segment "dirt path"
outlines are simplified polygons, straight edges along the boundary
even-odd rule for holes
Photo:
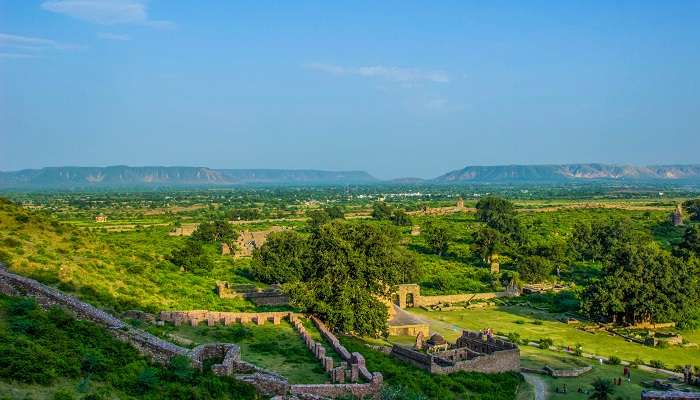
[[[527,383],[531,385],[534,389],[535,396],[535,400],[545,400],[547,397],[547,392],[545,383],[543,379],[535,374],[523,373],[524,378]]]

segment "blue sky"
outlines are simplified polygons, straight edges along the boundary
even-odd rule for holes
[[[329,1],[31,0],[0,0],[0,170],[66,165],[186,165],[222,168],[275,168],[362,169],[382,178],[405,176],[431,177],[467,165],[597,162],[644,164],[700,163],[700,1],[437,1]]]

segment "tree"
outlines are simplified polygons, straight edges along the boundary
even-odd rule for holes
[[[700,225],[696,225],[687,228],[684,234],[682,242],[678,246],[680,250],[686,253],[694,254],[700,257]]]
[[[268,237],[265,243],[260,249],[256,249],[253,253],[253,266],[252,271],[255,278],[263,282],[273,284],[297,281],[307,274],[306,268],[309,264],[309,244],[307,239],[299,233],[291,231],[272,232]]]
[[[326,211],[322,209],[312,210],[305,213],[310,218],[308,223],[311,230],[316,230],[322,225],[331,221],[331,218]]]
[[[602,378],[597,378],[592,382],[593,389],[593,393],[589,397],[590,400],[609,400],[614,392],[615,389],[613,385],[612,381]]]
[[[344,219],[345,217],[344,212],[342,208],[338,206],[334,206],[330,207],[324,209],[328,215],[331,219]]]
[[[376,336],[386,334],[387,308],[380,299],[389,297],[394,286],[400,283],[415,281],[419,274],[418,265],[413,255],[400,246],[400,235],[394,228],[384,225],[379,226],[335,220],[321,226],[308,237],[292,236],[277,236],[273,242],[269,240],[262,246],[253,266],[254,273],[262,276],[280,266],[293,272],[284,274],[285,280],[283,289],[289,296],[292,304],[324,320],[333,328],[342,332]],[[304,246],[308,249],[296,251],[298,263],[282,260],[287,248]],[[267,246],[275,246],[276,250],[266,250]]]
[[[689,215],[691,221],[696,221],[700,222],[700,199],[689,200],[685,201],[682,205],[685,209]]]
[[[238,236],[238,234],[228,222],[224,220],[217,220],[200,224],[190,237],[195,241],[199,241],[203,243],[225,243],[230,244],[234,242]]]
[[[191,237],[185,241],[184,245],[171,253],[166,259],[182,269],[183,271],[190,272],[197,274],[203,274],[212,270],[213,268],[213,264],[211,260],[204,250],[202,242],[195,240]]]
[[[582,310],[592,318],[620,323],[655,322],[678,321],[687,316],[692,306],[700,300],[700,285],[692,264],[673,256],[660,248],[658,244],[650,240],[638,240],[617,246],[610,258],[606,260],[600,279],[588,287],[582,296]]]
[[[522,279],[527,282],[541,282],[547,280],[551,275],[553,268],[552,263],[547,259],[541,256],[533,255],[519,258],[517,264],[517,269]]]
[[[391,219],[394,224],[394,225],[401,226],[408,226],[412,225],[412,222],[410,218],[407,213],[402,210],[395,210],[392,215]]]
[[[447,229],[445,226],[429,222],[426,225],[422,233],[428,245],[432,251],[441,256],[449,249],[449,234]]]
[[[490,265],[497,260],[498,256],[502,251],[504,247],[504,240],[500,232],[488,226],[484,226],[473,233],[473,237],[472,250],[479,255],[486,263]]]
[[[371,215],[373,219],[378,220],[386,220],[390,219],[393,213],[393,209],[389,205],[382,201],[378,201],[373,204],[373,210]]]
[[[641,240],[640,235],[634,229],[629,219],[620,218],[603,221],[596,221],[592,223],[579,222],[574,225],[573,234],[570,241],[570,248],[577,259],[583,260],[602,261],[615,252],[615,249],[624,244]]]
[[[500,232],[509,238],[518,242],[522,240],[522,228],[515,212],[513,203],[505,199],[494,196],[488,196],[479,200],[476,205],[477,210],[476,214],[477,220],[483,222],[488,226]]]

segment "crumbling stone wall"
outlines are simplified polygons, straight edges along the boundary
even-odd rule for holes
[[[177,326],[184,324],[195,326],[202,322],[206,322],[209,326],[213,326],[217,324],[221,324],[225,325],[253,323],[257,325],[262,325],[267,322],[271,322],[275,325],[280,324],[281,320],[288,317],[293,313],[287,312],[264,312],[254,313],[232,312],[223,312],[203,310],[194,310],[192,311],[160,311],[159,319],[163,321],[172,323]]]
[[[402,284],[397,286],[395,293],[392,293],[391,302],[402,308],[413,307],[426,307],[443,303],[454,303],[493,299],[493,298],[518,296],[519,294],[516,288],[511,287],[504,291],[498,292],[470,293],[466,293],[451,295],[443,295],[429,296],[421,295],[420,290],[420,286],[416,284]]]

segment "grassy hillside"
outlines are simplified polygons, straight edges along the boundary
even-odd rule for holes
[[[182,272],[163,258],[181,243],[182,239],[168,236],[166,227],[119,233],[104,233],[81,229],[60,223],[44,212],[30,211],[0,199],[0,258],[13,271],[59,288],[103,308],[118,311],[135,308],[153,311],[168,309],[220,309],[237,310],[251,309],[254,305],[242,300],[220,300],[214,291],[216,280],[228,280],[234,282],[250,282],[245,276],[245,266],[235,265],[232,258],[218,256],[214,247],[208,249],[215,261],[215,269],[203,276]]]
[[[208,371],[200,372],[193,369],[186,358],[175,358],[169,366],[164,368],[145,359],[131,346],[116,340],[103,329],[90,322],[76,320],[62,309],[54,308],[47,312],[39,308],[31,298],[10,298],[0,294],[0,392],[3,399],[58,399],[62,400],[79,399],[162,399],[185,398],[254,399],[258,397],[253,387],[226,377],[216,377]]]

